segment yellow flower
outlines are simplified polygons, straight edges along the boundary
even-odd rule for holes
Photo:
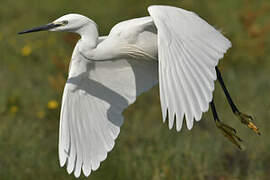
[[[43,119],[45,117],[45,113],[42,109],[41,111],[38,111],[37,114],[36,114],[39,119]]]
[[[47,106],[49,110],[50,109],[54,109],[58,108],[58,102],[56,100],[52,100],[50,101],[49,101]]]
[[[10,113],[14,114],[18,112],[18,107],[16,105],[12,105],[10,108]]]
[[[30,46],[28,45],[24,46],[21,50],[21,54],[24,56],[29,56],[31,54],[32,50]]]

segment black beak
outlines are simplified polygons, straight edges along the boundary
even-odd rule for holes
[[[61,26],[61,24],[58,24],[50,23],[45,25],[37,27],[27,30],[20,32],[17,34],[22,34],[34,32],[49,30],[54,28],[57,27]]]

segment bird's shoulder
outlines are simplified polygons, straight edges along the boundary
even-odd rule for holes
[[[154,25],[152,17],[148,16],[146,17],[136,18],[120,22],[113,27],[110,32],[110,35],[116,35],[124,37],[129,37],[133,35],[136,35],[143,31],[148,30],[150,31],[153,27]]]

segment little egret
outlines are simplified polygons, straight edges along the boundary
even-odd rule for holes
[[[216,125],[229,140],[240,148],[240,139],[233,128],[221,122],[218,117],[213,100],[214,82],[218,78],[234,114],[245,124],[259,134],[258,128],[251,122],[252,118],[240,112],[233,102],[225,86],[217,66],[219,61],[231,46],[231,42],[218,31],[204,20],[194,13],[183,9],[169,6],[159,6],[155,5],[148,8],[150,16],[123,21],[114,26],[108,36],[99,37],[97,26],[95,22],[84,16],[77,14],[67,14],[49,24],[21,32],[19,34],[48,30],[49,31],[66,31],[79,34],[81,38],[77,43],[72,55],[67,82],[63,94],[60,119],[59,142],[59,158],[61,167],[66,164],[68,173],[73,173],[78,178],[83,170],[84,176],[89,176],[91,172],[98,169],[102,161],[106,159],[108,153],[113,147],[123,122],[122,111],[134,102],[141,93],[148,90],[159,82],[161,108],[164,123],[167,117],[170,130],[175,124],[177,132],[181,130],[184,117],[188,130],[193,127],[194,119],[199,122],[203,113],[207,111],[210,103]]]

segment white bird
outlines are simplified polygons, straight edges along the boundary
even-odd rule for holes
[[[195,120],[200,121],[202,113],[207,111],[213,96],[214,84],[216,77],[216,67],[219,61],[231,46],[231,42],[218,31],[197,15],[192,12],[179,8],[167,6],[150,6],[148,9],[150,16],[123,21],[114,26],[108,36],[100,37],[98,31],[96,23],[88,18],[78,14],[70,14],[63,16],[47,25],[21,32],[19,34],[44,30],[73,32],[78,34],[82,37],[77,43],[72,55],[67,82],[63,94],[60,120],[59,145],[59,157],[61,167],[66,164],[68,173],[73,173],[78,178],[83,170],[84,176],[89,176],[91,172],[98,169],[101,162],[105,160],[109,151],[113,148],[123,122],[122,111],[133,103],[140,94],[154,86],[159,82],[161,107],[164,123],[167,116],[170,130],[176,124],[176,130],[180,132],[185,117],[187,128],[191,129]],[[235,136],[229,131],[224,130],[224,123],[219,127],[228,135],[235,140]]]

